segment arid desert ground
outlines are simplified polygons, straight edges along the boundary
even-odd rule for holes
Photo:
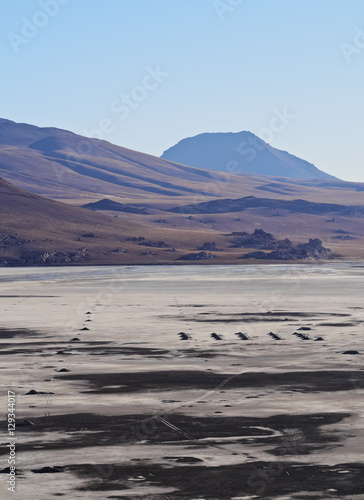
[[[364,499],[364,390],[364,305],[363,300],[364,262],[337,262],[301,265],[34,268],[8,268],[0,270],[0,321],[2,405],[1,432],[0,499],[37,500],[66,499],[223,500],[277,499],[281,500]],[[16,440],[9,436],[6,418],[8,389],[16,394]],[[7,490],[9,446],[12,439],[16,445],[16,493]]]

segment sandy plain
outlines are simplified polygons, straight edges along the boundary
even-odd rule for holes
[[[271,499],[282,500],[364,499],[364,429],[363,302],[364,262],[354,261],[304,265],[116,267],[38,268],[5,268],[0,270],[0,323],[2,404],[0,463],[0,499],[49,500],[53,498],[172,500],[176,499],[235,500]],[[8,492],[9,435],[6,421],[8,389],[16,393],[16,493]]]

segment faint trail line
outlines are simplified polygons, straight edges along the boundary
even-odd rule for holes
[[[166,415],[180,408],[182,408],[186,405],[193,403],[199,400],[204,399],[211,395],[215,393],[223,387],[229,382],[233,379],[249,371],[245,370],[244,371],[231,375],[225,379],[215,388],[192,400],[186,401],[178,405],[155,414],[147,418],[142,419],[137,421],[133,425],[137,425],[151,420],[158,419],[164,415]],[[112,425],[108,426],[102,426],[98,428],[102,429],[115,428],[115,426]]]
[[[158,420],[159,422],[185,437],[190,441],[194,442],[200,445],[210,448],[218,449],[230,454],[234,453],[225,447],[203,442],[201,440],[190,435],[181,429],[163,418],[163,415],[166,415],[177,409],[181,408],[186,405],[197,401],[205,398],[215,393],[227,384],[233,379],[248,371],[244,370],[244,371],[231,375],[223,380],[217,387],[207,392],[203,395],[193,400],[188,401],[181,404],[176,407],[169,409],[151,416],[145,419],[139,420],[129,426],[135,425],[134,426],[140,425],[146,422]],[[104,426],[99,428],[101,429],[115,428],[115,426]]]
[[[160,416],[156,417],[159,421],[173,430],[181,434],[187,438],[188,440],[195,441],[196,439],[178,427],[169,422]]]
[[[154,417],[157,419],[162,423],[170,428],[186,437],[189,441],[192,441],[198,444],[209,448],[213,448],[221,450],[225,452],[231,453],[229,450],[221,446],[216,445],[203,442],[199,439],[191,436],[180,428],[178,427],[166,420],[161,417]]]
[[[173,411],[183,407],[188,404],[194,403],[199,400],[205,399],[209,396],[214,394],[222,388],[229,382],[233,379],[247,372],[246,370],[243,371],[237,374],[232,375],[223,380],[220,385],[215,388],[192,400],[187,401],[182,403],[181,404],[169,409],[165,410],[164,411],[159,413],[153,417],[150,417],[145,420],[150,420],[151,418],[155,418],[160,416],[165,415]]]
[[[192,400],[186,401],[172,408],[163,411],[145,419],[140,421],[141,422],[147,421],[167,414],[173,411],[183,407],[188,404],[194,403],[199,400],[204,399],[220,390],[222,388],[229,382],[233,379],[249,371],[245,370],[244,371],[231,375],[225,379],[215,388]]]

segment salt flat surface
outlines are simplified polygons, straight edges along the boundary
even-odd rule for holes
[[[69,498],[218,499],[249,498],[333,498],[364,499],[363,425],[364,351],[363,332],[364,312],[364,263],[355,261],[308,265],[99,267],[0,269],[0,325],[2,402],[5,414],[8,388],[16,393],[17,420],[28,419],[34,425],[16,426],[18,475],[15,494],[7,491],[6,473],[0,474],[0,498],[33,499]],[[9,435],[3,421],[1,431],[1,469],[7,467]],[[60,468],[39,473],[46,466]]]

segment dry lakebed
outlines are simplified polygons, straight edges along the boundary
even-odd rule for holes
[[[276,499],[281,500],[364,499],[364,402],[364,330],[364,262],[337,262],[293,265],[120,267],[9,268],[0,269],[0,322],[2,405],[1,431],[0,498],[35,500],[67,499],[218,500]],[[15,394],[15,433],[11,438],[8,426],[8,390]],[[9,490],[9,453],[11,441],[16,454],[15,492]]]

